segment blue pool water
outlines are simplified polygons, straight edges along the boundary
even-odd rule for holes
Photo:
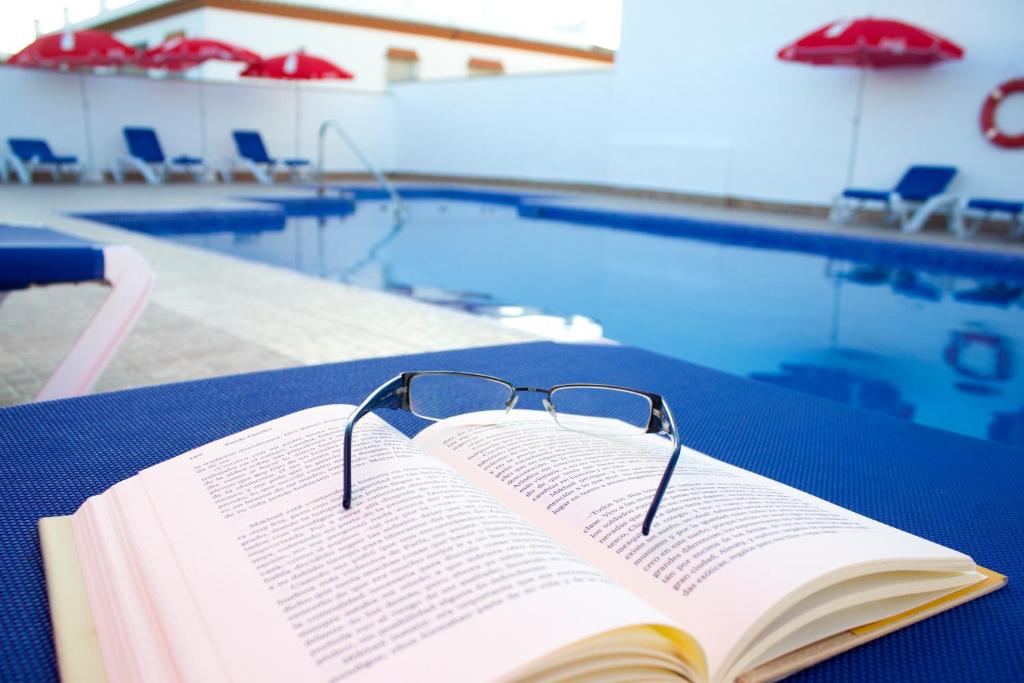
[[[983,262],[919,264],[920,258],[872,260],[870,251],[844,247],[837,256],[817,247],[795,251],[697,239],[520,216],[515,206],[447,200],[407,201],[407,222],[395,229],[385,203],[369,199],[345,215],[291,216],[281,224],[163,225],[156,232],[175,241],[335,279],[485,313],[515,315],[539,311],[579,324],[591,319],[608,338],[722,370],[943,429],[1024,446],[1024,272],[1004,263],[990,270]]]

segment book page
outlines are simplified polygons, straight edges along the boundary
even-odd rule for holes
[[[668,624],[668,619],[471,484],[446,465],[425,455],[403,436],[371,415],[356,430],[352,508],[341,508],[341,431],[351,407],[331,406],[302,411],[215,442],[151,468],[139,475],[192,597],[232,679],[250,681],[311,680],[339,681],[450,680],[489,680],[521,668],[546,654],[597,634],[640,624]]]
[[[871,520],[781,484],[685,449],[648,537],[641,535],[640,526],[670,454],[670,443],[660,436],[629,433],[595,435],[563,428],[540,411],[514,411],[511,415],[480,413],[453,418],[432,425],[414,439],[416,443],[460,472],[643,598],[669,614],[677,625],[696,637],[706,653],[713,680],[721,674],[777,615],[824,587],[871,571],[920,570],[961,573],[965,582],[975,566],[969,557]]]

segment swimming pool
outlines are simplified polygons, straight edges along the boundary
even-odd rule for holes
[[[294,215],[212,225],[200,217],[188,223],[120,222],[179,242],[339,280],[517,321],[541,321],[579,339],[599,333],[610,339],[862,408],[973,436],[1024,446],[1024,385],[1020,366],[1024,335],[1024,264],[958,252],[817,236],[697,223],[684,232],[700,238],[679,237],[672,225],[657,220],[533,209],[514,198],[471,202],[455,197],[407,201],[407,221],[395,228],[385,202],[372,199],[339,205],[325,215]],[[310,213],[312,208],[293,203],[285,206],[289,213]]]

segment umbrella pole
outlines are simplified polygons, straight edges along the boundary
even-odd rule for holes
[[[856,160],[858,149],[862,110],[866,79],[868,70],[866,66],[861,66],[859,75],[854,114],[852,124],[851,145],[849,155],[846,185],[848,187],[852,187],[856,164]]]
[[[295,79],[294,84],[295,108],[295,144],[294,155],[296,158],[300,158],[301,135],[300,131],[301,123],[301,114],[299,81]]]
[[[90,109],[84,73],[79,71],[78,76],[83,118],[84,130],[86,146],[86,163],[82,173],[82,179],[89,181],[95,181],[97,170],[95,165],[94,148],[90,123]]]
[[[200,73],[198,81],[199,119],[200,128],[201,158],[208,163],[208,148],[206,118],[206,98],[205,81]]]

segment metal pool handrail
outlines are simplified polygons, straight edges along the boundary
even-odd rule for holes
[[[396,221],[400,221],[404,213],[404,208],[400,197],[395,187],[358,146],[339,123],[335,120],[326,120],[321,124],[318,134],[318,173],[319,177],[318,196],[324,196],[326,189],[324,172],[325,150],[325,138],[328,130],[334,130],[346,144],[349,148],[387,192],[392,203],[393,213]]]

